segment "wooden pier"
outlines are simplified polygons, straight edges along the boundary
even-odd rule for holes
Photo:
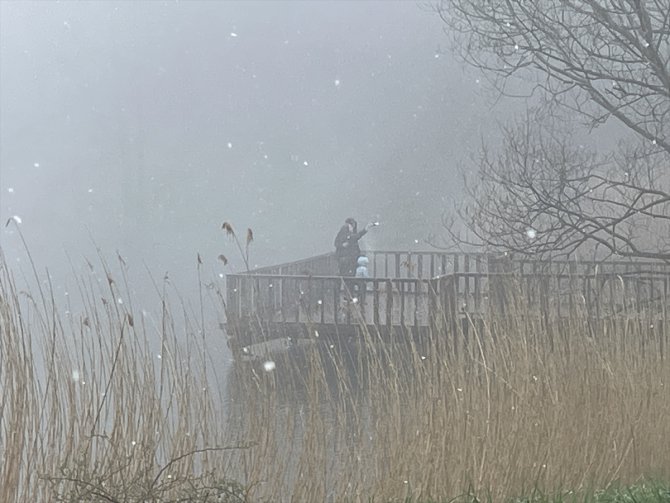
[[[363,330],[385,337],[394,337],[404,334],[418,335],[436,329],[448,333],[486,316],[524,315],[559,320],[578,314],[597,320],[623,318],[652,319],[664,322],[670,305],[670,265],[663,262],[641,261],[539,261],[476,253],[368,251],[370,278],[363,279],[337,276],[337,262],[334,254],[325,254],[294,262],[256,269],[247,273],[227,275],[227,330],[233,348],[242,348],[276,339],[295,340],[302,338],[336,341],[359,335]]]

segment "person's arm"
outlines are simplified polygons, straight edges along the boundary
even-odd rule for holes
[[[352,234],[352,238],[357,241],[363,237],[368,231],[365,227],[364,229],[354,234]]]

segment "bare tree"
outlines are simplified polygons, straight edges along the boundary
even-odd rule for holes
[[[670,228],[670,0],[443,0],[437,9],[453,35],[453,41],[467,62],[485,71],[496,90],[509,95],[510,84],[516,77],[531,85],[532,93],[543,101],[541,121],[506,128],[503,150],[494,154],[483,150],[477,184],[468,192],[471,197],[461,213],[473,234],[486,244],[529,253],[570,253],[589,244],[623,256],[670,259],[667,236]],[[556,111],[560,120],[580,118],[591,128],[615,119],[631,134],[627,146],[602,157],[587,151],[555,127]]]
[[[670,193],[666,190],[669,173],[659,178],[657,157],[634,151],[597,155],[576,140],[563,128],[538,127],[535,121],[525,120],[504,129],[505,142],[502,150],[492,153],[483,148],[476,180],[466,180],[467,200],[458,212],[476,242],[524,254],[570,255],[577,250],[601,250],[621,256],[643,258],[670,259]]]

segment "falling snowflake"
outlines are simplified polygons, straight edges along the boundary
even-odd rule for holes
[[[232,149],[233,145],[232,142],[228,142],[227,145],[228,149]]]
[[[536,230],[532,228],[528,228],[526,231],[526,234],[529,239],[531,239],[531,240],[536,238],[537,234]]]
[[[275,370],[276,366],[274,361],[269,360],[269,361],[264,362],[263,366],[265,371],[268,372]]]

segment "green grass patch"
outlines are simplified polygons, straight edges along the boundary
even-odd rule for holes
[[[605,490],[587,491],[569,491],[557,494],[549,495],[536,491],[533,495],[511,499],[508,503],[670,503],[670,484],[655,482],[646,482],[640,484],[622,487],[613,486]],[[494,503],[490,495],[480,496],[472,494],[465,494],[458,497],[440,500],[416,500],[409,498],[404,499],[402,503]]]

